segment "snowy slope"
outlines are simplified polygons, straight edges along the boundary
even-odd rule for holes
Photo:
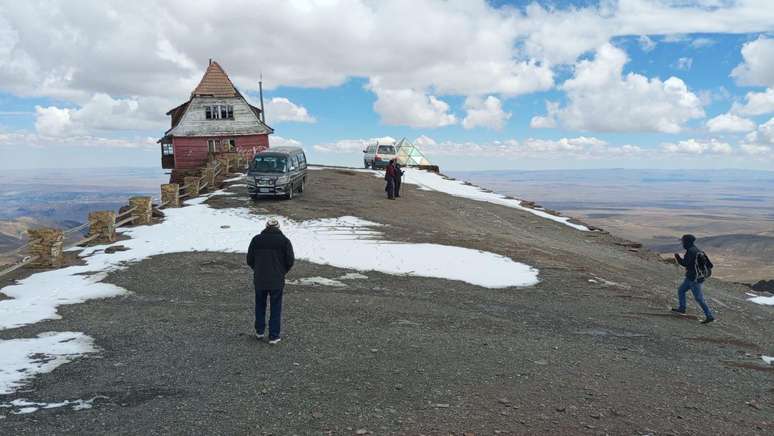
[[[255,215],[247,209],[214,209],[204,204],[208,196],[229,194],[218,192],[186,201],[187,207],[165,210],[166,218],[159,224],[122,229],[122,233],[130,238],[111,245],[123,245],[128,250],[105,253],[106,245],[90,247],[80,252],[86,264],[38,273],[0,290],[12,299],[0,300],[0,330],[14,328],[49,319],[58,319],[57,306],[78,303],[90,299],[116,296],[127,292],[122,288],[102,282],[108,272],[124,268],[127,264],[160,254],[199,251],[245,253],[251,238],[262,229],[267,217]],[[453,246],[401,243],[383,240],[379,224],[352,217],[297,222],[278,216],[283,231],[294,243],[297,258],[347,269],[458,280],[489,288],[500,288],[535,285],[538,281],[538,270],[497,254]],[[48,372],[82,354],[95,351],[91,338],[81,333],[45,333],[36,338],[0,341],[0,378],[0,395],[12,392],[37,373]]]

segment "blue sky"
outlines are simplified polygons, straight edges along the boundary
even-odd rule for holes
[[[353,0],[321,1],[200,2],[195,5],[176,0],[149,2],[141,8],[119,2],[74,1],[67,6],[33,1],[0,5],[0,134],[1,168],[159,166],[158,139],[168,126],[167,110],[185,101],[211,57],[219,61],[243,93],[257,102],[257,76],[263,73],[268,122],[276,129],[271,144],[302,144],[313,162],[360,165],[363,145],[384,137],[416,141],[433,161],[448,169],[667,168],[774,168],[774,6],[763,0],[654,0],[517,2],[487,1],[396,0],[377,3]]]

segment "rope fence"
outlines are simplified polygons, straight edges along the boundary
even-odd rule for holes
[[[161,186],[161,198],[152,198],[145,195],[129,198],[129,208],[120,212],[106,211],[91,212],[86,223],[67,229],[44,228],[28,230],[29,240],[21,246],[9,251],[0,253],[0,257],[22,256],[24,257],[9,265],[0,266],[0,277],[31,264],[44,267],[57,267],[63,264],[63,252],[74,247],[83,246],[92,242],[114,243],[116,229],[130,224],[143,225],[151,224],[154,210],[181,206],[180,199],[196,197],[205,188],[215,189],[218,184],[223,182],[218,178],[228,175],[231,168],[240,168],[244,162],[241,156],[234,155],[230,156],[221,156],[209,162],[206,167],[200,169],[200,177],[186,177],[185,184],[166,184]],[[69,237],[82,231],[89,229],[85,236],[75,241],[64,243]]]

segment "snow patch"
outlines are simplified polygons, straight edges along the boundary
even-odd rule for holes
[[[774,364],[774,357],[773,357],[762,355],[761,357],[764,362],[770,365],[773,364]]]
[[[118,229],[129,239],[110,244],[123,246],[126,250],[109,253],[104,252],[110,245],[100,245],[83,249],[80,254],[86,264],[38,273],[0,290],[10,298],[0,301],[0,330],[19,327],[48,319],[58,319],[57,306],[79,303],[89,299],[113,297],[126,293],[126,289],[102,282],[109,272],[123,269],[128,264],[161,254],[189,252],[207,252],[245,253],[251,237],[263,229],[267,216],[256,215],[246,208],[214,209],[203,203],[211,196],[220,195],[224,191],[217,191],[186,201],[186,207],[165,209],[165,221],[158,224]],[[349,216],[339,218],[297,222],[277,216],[283,231],[296,245],[296,257],[310,262],[359,271],[378,271],[386,274],[420,276],[463,281],[474,285],[491,288],[530,286],[538,283],[538,270],[527,265],[493,253],[452,246],[390,242],[381,240],[380,224]],[[80,332],[43,333],[36,338],[0,340],[0,394],[12,392],[35,374],[49,372],[83,354],[94,352],[93,339]]]
[[[238,176],[227,179],[224,180],[225,183],[227,183],[239,181],[245,178],[247,174],[243,174],[243,173]]]
[[[107,397],[101,396],[97,396],[89,400],[84,400],[80,399],[74,400],[67,400],[57,403],[50,403],[34,402],[23,399],[18,399],[14,400],[9,403],[0,403],[0,408],[17,408],[11,411],[12,414],[26,414],[35,412],[42,409],[50,409],[59,408],[67,406],[71,406],[74,411],[90,409],[93,407],[93,403],[97,398],[108,399]]]
[[[757,304],[764,305],[774,306],[774,296],[756,296],[755,294],[747,293],[748,296],[753,296],[752,298],[748,298],[748,301],[752,302]]]
[[[0,341],[0,395],[9,394],[13,392],[36,375],[50,372],[60,366],[88,353],[92,353],[96,351],[92,338],[81,333],[75,332],[49,332],[40,334],[35,338],[14,339]]]
[[[347,273],[337,278],[341,280],[351,280],[364,279],[368,279],[368,276],[358,273]]]
[[[235,184],[232,184],[228,186],[228,189],[236,187],[247,187],[247,184],[239,183]]]
[[[308,286],[321,286],[342,287],[346,287],[347,285],[340,281],[323,277],[308,277],[306,278],[299,278],[301,279],[287,281],[287,284],[295,285]]]
[[[581,231],[591,231],[587,226],[570,222],[570,218],[554,215],[544,211],[523,206],[521,200],[508,198],[503,195],[483,190],[479,187],[456,180],[447,179],[435,173],[411,168],[406,168],[402,182],[419,186],[422,189],[436,191],[463,198],[505,206],[525,211],[546,219],[560,223]],[[383,177],[382,173],[376,176]]]

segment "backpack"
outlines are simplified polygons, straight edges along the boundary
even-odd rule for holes
[[[697,279],[702,281],[712,275],[712,269],[714,266],[704,251],[698,251],[696,258],[696,271]]]

